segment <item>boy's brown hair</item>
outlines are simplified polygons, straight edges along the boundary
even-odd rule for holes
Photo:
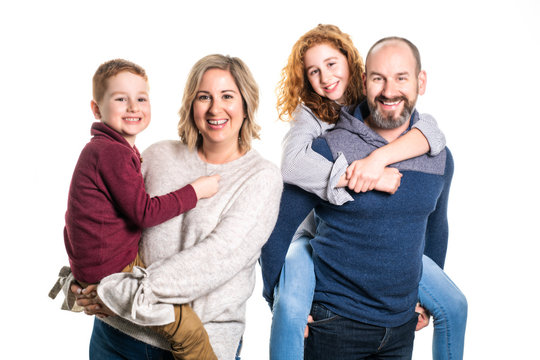
[[[113,59],[100,65],[93,76],[93,97],[94,101],[99,102],[101,101],[105,93],[107,86],[107,80],[112,77],[115,76],[121,72],[126,71],[141,76],[147,83],[148,79],[145,70],[140,66],[127,60],[121,59]]]

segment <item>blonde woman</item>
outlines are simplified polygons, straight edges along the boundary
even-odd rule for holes
[[[189,303],[204,325],[215,353],[219,359],[235,359],[244,330],[246,303],[254,288],[255,266],[261,248],[271,233],[277,217],[282,185],[281,176],[277,167],[261,157],[251,146],[252,140],[259,138],[259,128],[254,117],[258,104],[258,88],[247,66],[238,58],[212,54],[198,61],[189,74],[180,111],[179,131],[180,141],[163,141],[152,146],[143,153],[143,171],[147,191],[152,194],[161,194],[188,183],[204,174],[220,174],[220,190],[213,198],[200,201],[196,209],[144,232],[141,244],[141,254],[148,268],[138,276],[120,275],[104,279],[97,290],[104,303],[116,313],[129,315],[132,310],[152,316],[161,303],[172,304]],[[146,351],[156,358],[168,358],[167,341],[118,316],[111,316],[101,320],[96,318],[90,346],[91,359],[122,357],[132,359],[146,359]],[[94,306],[91,301],[79,300],[92,313],[104,312],[102,305]]]

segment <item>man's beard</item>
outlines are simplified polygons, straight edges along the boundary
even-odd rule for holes
[[[386,98],[382,95],[378,95],[375,99],[374,103],[368,100],[368,106],[370,110],[371,116],[370,122],[372,126],[382,129],[394,129],[402,125],[410,119],[412,113],[414,108],[414,104],[411,105],[410,101],[405,97],[398,97],[391,99]],[[383,102],[390,102],[403,101],[403,109],[399,115],[395,118],[395,112],[392,112],[385,116],[378,109],[376,103],[380,101]]]

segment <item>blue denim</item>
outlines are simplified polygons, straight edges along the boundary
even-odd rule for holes
[[[423,274],[419,286],[419,295],[420,303],[432,313],[434,329],[432,351],[434,360],[459,360],[463,359],[465,333],[466,327],[468,305],[464,295],[437,264],[428,257],[424,255],[423,262]]]
[[[175,360],[171,352],[153,346],[140,341],[110,326],[96,317],[90,342],[89,357],[90,360],[101,360],[105,359],[110,360]],[[235,360],[241,360],[239,355],[242,347],[242,338],[240,341]]]
[[[110,326],[96,317],[90,342],[89,360],[102,360],[104,359],[111,360],[175,360],[170,352],[150,345],[140,341]]]
[[[309,335],[305,343],[305,354],[304,359],[311,360],[344,360],[377,359],[408,360],[412,358],[413,345],[417,320],[415,316],[405,324],[395,327],[388,328],[367,324],[342,317],[334,313],[318,303],[313,303],[311,314],[314,320],[309,326]]]
[[[273,316],[270,338],[270,360],[303,359],[304,339],[303,335],[313,296],[315,285],[315,277],[312,256],[312,251],[309,241],[310,237],[301,237],[291,243],[287,253],[284,266],[281,272],[279,282],[275,289],[274,295]]]
[[[303,335],[313,297],[315,282],[312,257],[312,252],[308,237],[302,237],[292,243],[290,247],[277,285],[274,293],[273,316],[270,339],[270,360],[301,359],[304,349],[304,340]],[[427,256],[423,256],[423,273],[419,286],[419,296],[421,304],[433,315],[434,332],[432,350],[434,360],[458,360],[463,358],[464,339],[467,315],[467,302],[465,297],[439,266]]]

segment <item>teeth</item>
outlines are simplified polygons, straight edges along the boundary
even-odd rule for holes
[[[134,122],[139,121],[142,119],[140,118],[125,118],[123,119],[129,122]]]
[[[337,82],[327,87],[325,87],[325,89],[330,90],[331,90],[337,86]]]
[[[206,120],[212,125],[221,125],[226,123],[228,121],[226,120]]]
[[[391,106],[398,104],[400,101],[396,101],[392,102],[383,102],[384,105]]]

